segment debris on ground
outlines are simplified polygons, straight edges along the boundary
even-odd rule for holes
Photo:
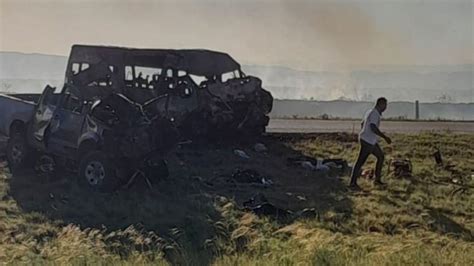
[[[314,171],[316,167],[310,162],[308,161],[301,161],[300,163],[303,168],[307,170],[311,170]]]
[[[307,197],[303,195],[297,195],[293,193],[289,192],[286,192],[285,194],[290,197],[293,197],[300,201],[306,201],[307,199]]]
[[[308,199],[304,196],[297,196],[296,198],[301,201],[305,201]]]
[[[287,159],[289,165],[304,167],[302,168],[313,171],[320,171],[325,173],[329,173],[332,175],[345,175],[350,173],[350,168],[346,160],[342,159],[318,159],[307,156],[300,156],[296,157],[291,157]]]
[[[122,189],[126,189],[130,188],[135,181],[137,177],[142,177],[146,183],[146,184],[150,190],[151,189],[153,188],[152,184],[150,180],[146,174],[140,170],[136,170],[132,176],[130,178],[125,185],[122,186]]]
[[[451,163],[447,162],[447,163],[443,160],[441,152],[439,148],[438,148],[435,150],[437,151],[432,154],[435,160],[436,166],[447,171],[450,171],[453,176],[457,176],[460,174],[458,170],[456,168],[456,164]]]
[[[282,221],[287,221],[298,218],[314,218],[318,216],[317,211],[313,208],[305,208],[301,210],[293,212],[276,206],[268,201],[268,199],[262,193],[258,193],[253,197],[242,203],[245,210],[251,211],[257,215],[262,216],[268,216],[276,219]]]
[[[293,212],[274,206],[273,204],[269,203],[267,199],[263,194],[260,193],[255,196],[251,198],[247,201],[243,203],[244,209],[251,211],[257,215],[262,216],[269,216],[278,220],[287,220],[293,216]]]
[[[375,174],[375,173],[374,169],[366,169],[362,170],[361,176],[368,179],[373,179]]]
[[[233,180],[240,183],[253,183],[262,184],[266,186],[274,185],[273,184],[273,182],[267,177],[262,176],[260,173],[255,170],[251,169],[247,169],[241,170],[242,169],[237,169],[232,175]]]
[[[432,154],[434,158],[436,163],[438,166],[442,166],[443,164],[443,162],[441,152],[439,149],[435,149],[437,150]]]
[[[267,147],[264,144],[260,143],[256,143],[254,146],[254,150],[257,152],[262,153],[268,151]]]
[[[242,150],[236,149],[235,151],[234,149],[234,154],[244,159],[250,159],[250,157],[246,152]]]
[[[395,177],[401,178],[404,177],[411,177],[412,175],[412,164],[410,160],[408,159],[391,159],[389,165],[389,173],[393,171]]]
[[[46,155],[42,155],[38,160],[35,168],[36,170],[46,174],[51,173],[55,170],[55,162],[53,157]]]
[[[318,212],[313,208],[306,208],[296,213],[297,217],[305,219],[313,219],[318,217]]]

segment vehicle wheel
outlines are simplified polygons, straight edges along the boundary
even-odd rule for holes
[[[79,172],[79,183],[92,189],[103,192],[111,192],[118,188],[120,184],[119,179],[116,174],[115,169],[116,169],[110,159],[106,155],[106,154],[100,151],[92,151],[84,155],[80,163]]]
[[[29,155],[29,149],[25,138],[21,135],[14,135],[8,139],[6,154],[9,167],[12,172],[19,170],[26,167],[26,163]]]

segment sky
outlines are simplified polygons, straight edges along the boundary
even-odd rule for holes
[[[67,55],[71,46],[76,43],[110,45],[147,48],[203,48],[227,52],[243,64],[270,65],[279,65],[308,70],[360,69],[383,65],[399,66],[406,65],[443,65],[472,64],[474,60],[473,0],[365,0],[361,1],[353,0],[316,1],[312,0],[252,0],[177,0],[173,1],[91,0],[0,0],[0,51]]]

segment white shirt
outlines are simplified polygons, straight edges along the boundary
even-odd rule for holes
[[[364,116],[362,129],[359,134],[359,138],[365,141],[370,144],[374,145],[377,143],[378,139],[377,135],[372,131],[370,124],[374,124],[378,127],[379,127],[381,118],[381,115],[376,108],[372,108],[366,112]]]

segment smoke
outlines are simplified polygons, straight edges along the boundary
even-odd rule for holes
[[[399,32],[393,31],[388,32],[378,27],[377,23],[372,16],[365,11],[358,5],[352,2],[334,3],[302,2],[298,2],[294,4],[287,4],[288,11],[288,15],[297,18],[305,18],[302,22],[302,31],[311,36],[310,43],[317,43],[322,51],[326,51],[325,62],[337,64],[342,67],[356,65],[371,65],[380,64],[380,62],[390,62],[390,64],[406,64],[413,55],[405,46],[403,41],[404,37]]]
[[[416,3],[384,1],[312,1],[308,0],[242,1],[132,1],[46,1],[16,1],[0,0],[0,29],[2,33],[0,50],[5,50],[67,55],[72,44],[77,43],[116,45],[138,47],[182,48],[205,48],[228,52],[243,64],[284,65],[297,69],[318,70],[336,70],[353,69],[358,66],[427,64],[431,62],[443,62],[472,63],[472,37],[468,43],[465,36],[472,36],[472,25],[469,29],[465,24],[472,24],[472,13],[466,14],[466,5],[452,4],[441,5],[434,2],[425,5]]]

